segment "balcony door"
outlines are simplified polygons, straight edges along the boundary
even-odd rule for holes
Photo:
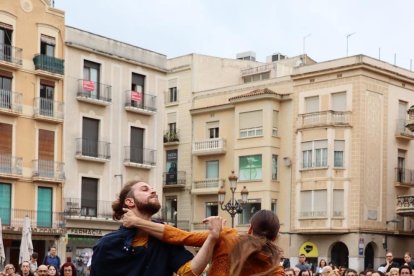
[[[7,25],[3,23],[2,22],[2,26],[0,28],[0,60],[11,61],[12,55],[11,50],[13,49],[11,48],[12,42],[12,33],[13,29],[11,25]]]
[[[83,117],[82,134],[82,155],[86,156],[97,157],[98,157],[98,148],[99,126],[99,120],[85,117]]]
[[[52,178],[55,172],[54,169],[54,132],[47,130],[39,129],[38,136],[38,159],[37,168],[38,176]]]
[[[144,90],[145,80],[145,76],[140,74],[132,73],[131,92],[131,106],[140,108],[144,109],[145,107],[145,101],[144,94],[145,88]]]
[[[9,124],[0,123],[0,173],[6,173],[8,174],[12,172],[12,126],[13,125]]]
[[[100,84],[100,64],[93,62],[85,60],[84,63],[83,74],[84,86],[85,88],[85,81],[91,82],[95,85],[88,85],[88,89],[83,89],[84,93],[88,93],[88,95],[83,95],[83,96],[92,98],[93,99],[99,99],[100,97],[99,82]]]
[[[98,183],[98,179],[92,178],[82,177],[82,187],[81,196],[82,194],[81,203],[81,212],[82,216],[98,217],[97,216],[97,203]]]
[[[169,196],[171,197],[166,197],[165,202],[164,220],[169,224],[172,225],[177,226],[177,197],[175,196]]]
[[[7,183],[0,183],[0,216],[2,224],[3,225],[10,225],[11,221],[11,185]]]
[[[143,164],[144,162],[144,129],[142,128],[135,127],[131,127],[130,140],[130,161],[134,163],[136,163]]]
[[[40,88],[40,96],[38,109],[39,108],[40,115],[52,117],[54,116],[54,83],[49,81],[41,81]]]
[[[52,227],[52,188],[44,187],[38,187],[38,193],[37,214],[37,226],[40,227]]]
[[[2,108],[11,109],[12,105],[12,99],[11,86],[12,78],[7,76],[3,76],[1,71],[0,73],[0,108]]]

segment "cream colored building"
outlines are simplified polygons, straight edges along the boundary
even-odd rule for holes
[[[198,89],[193,89],[191,100],[191,131],[186,132],[190,137],[180,133],[180,141],[191,141],[191,181],[191,212],[190,221],[194,230],[202,228],[199,223],[206,215],[218,213],[231,221],[231,217],[218,206],[217,195],[220,185],[225,184],[227,202],[231,197],[227,178],[233,169],[239,178],[235,198],[241,199],[240,192],[245,185],[249,192],[249,200],[242,213],[235,216],[235,226],[244,231],[251,216],[257,209],[270,209],[277,213],[282,223],[279,243],[290,258],[292,266],[296,264],[300,253],[305,253],[311,262],[316,263],[322,258],[360,270],[370,266],[377,268],[384,261],[385,247],[393,251],[396,258],[402,258],[405,251],[410,250],[413,227],[410,189],[413,185],[414,147],[412,143],[414,133],[406,128],[408,108],[414,104],[414,73],[365,56],[356,56],[320,63],[316,63],[308,57],[302,56],[244,68],[234,78],[234,85],[208,84],[205,89],[198,81]],[[193,67],[192,75],[197,75],[197,68]],[[179,207],[178,214],[186,210]],[[221,71],[225,76],[226,66]],[[176,89],[181,90],[179,82]],[[210,75],[204,72],[203,77]]]
[[[63,203],[65,215],[67,235],[66,256],[74,260],[84,257],[88,258],[96,241],[103,235],[118,228],[120,224],[112,220],[112,203],[124,183],[130,180],[142,180],[153,185],[159,194],[162,193],[160,164],[162,153],[156,149],[162,145],[162,118],[159,107],[162,106],[166,80],[166,59],[164,55],[85,31],[67,26],[65,39],[66,47],[65,59],[70,61],[66,66],[65,121],[67,125],[64,132],[65,142],[65,161],[67,169]]]
[[[30,222],[34,248],[39,254],[39,258],[44,258],[49,246],[55,244],[59,247],[65,232],[62,211],[62,189],[65,179],[64,154],[62,148],[63,141],[64,101],[64,13],[52,7],[48,0],[2,0],[0,8],[0,177],[0,216],[2,223],[3,240],[6,256],[6,263],[18,264],[22,227],[26,216]]]

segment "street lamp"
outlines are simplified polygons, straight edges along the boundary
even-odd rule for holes
[[[232,229],[234,226],[234,218],[237,213],[242,213],[243,208],[241,204],[247,203],[248,195],[248,191],[245,185],[243,189],[242,188],[241,195],[242,197],[241,202],[237,200],[234,199],[234,195],[237,187],[237,183],[238,177],[234,174],[233,170],[232,173],[228,178],[230,186],[230,189],[232,193],[232,198],[223,206],[225,200],[225,196],[226,192],[223,185],[219,190],[218,193],[218,201],[220,204],[220,206],[223,211],[227,211],[230,215],[232,220],[231,225]]]

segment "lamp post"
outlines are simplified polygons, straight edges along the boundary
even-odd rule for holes
[[[234,195],[237,187],[237,183],[238,177],[234,174],[234,170],[232,173],[228,178],[232,195],[231,199],[223,206],[225,198],[225,194],[226,192],[223,186],[222,186],[218,192],[218,201],[220,204],[220,206],[223,211],[227,211],[230,215],[232,220],[231,221],[231,226],[233,229],[234,225],[234,218],[237,213],[242,213],[243,208],[241,204],[247,203],[248,193],[246,186],[245,185],[241,192],[242,200],[241,198],[241,203],[237,200],[235,200]]]

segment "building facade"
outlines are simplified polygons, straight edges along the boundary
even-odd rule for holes
[[[50,6],[50,2],[44,0],[22,1],[4,0],[0,8],[0,154],[0,211],[6,259],[17,266],[23,222],[27,216],[31,224],[33,244],[40,258],[44,257],[50,245],[60,245],[64,236],[64,219],[62,215],[62,196],[65,177],[64,156],[63,150],[64,94],[64,13]]]

